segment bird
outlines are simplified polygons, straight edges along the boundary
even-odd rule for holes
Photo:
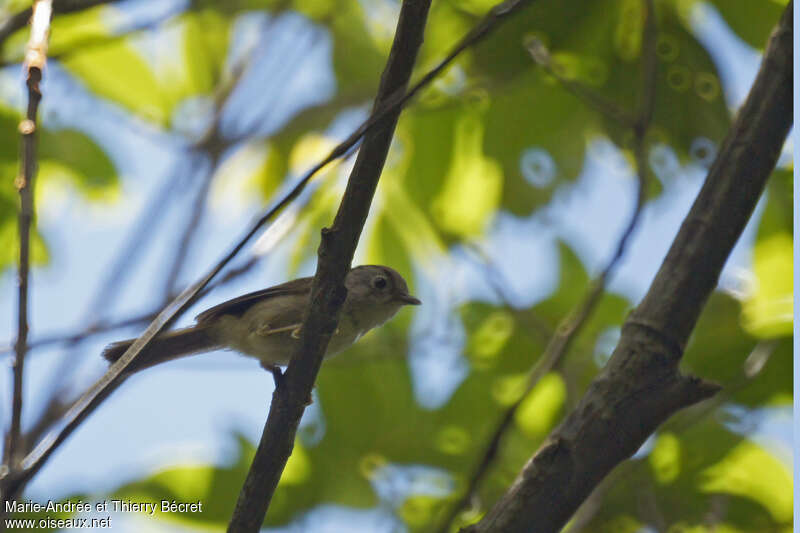
[[[258,359],[263,367],[273,372],[277,380],[280,373],[279,366],[287,366],[297,349],[302,321],[310,301],[312,277],[304,277],[240,296],[214,306],[197,315],[195,325],[158,335],[126,368],[126,373],[134,373],[161,363],[198,353],[227,348]],[[410,294],[405,279],[394,269],[381,265],[362,265],[350,269],[345,278],[346,298],[342,306],[338,326],[331,338],[324,356],[328,358],[346,349],[370,330],[387,322],[405,305],[421,305],[420,300]],[[117,361],[133,343],[135,338],[109,344],[101,355],[110,363]]]

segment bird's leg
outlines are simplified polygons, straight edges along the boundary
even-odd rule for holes
[[[284,379],[284,375],[280,368],[276,365],[264,362],[260,362],[261,366],[272,374],[276,389],[282,386]]]
[[[272,374],[276,389],[280,388],[285,381],[285,375],[277,365],[261,362],[261,366]],[[305,401],[305,405],[310,405],[314,402],[310,392]]]

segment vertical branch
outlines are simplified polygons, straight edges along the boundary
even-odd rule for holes
[[[46,61],[48,36],[52,9],[51,0],[39,0],[34,3],[31,21],[31,35],[27,46],[25,62],[26,81],[28,92],[28,101],[26,117],[19,125],[21,136],[21,173],[17,178],[15,184],[20,194],[19,229],[18,311],[18,325],[13,366],[13,389],[11,421],[7,438],[4,461],[10,469],[15,468],[20,444],[21,413],[23,400],[24,362],[27,349],[30,251],[30,232],[34,217],[34,202],[33,195],[34,179],[37,167],[36,121],[41,95],[39,84]]]

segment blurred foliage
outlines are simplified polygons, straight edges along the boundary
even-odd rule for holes
[[[695,408],[675,417],[657,432],[650,455],[633,459],[613,474],[601,487],[603,503],[583,526],[586,531],[622,531],[617,526],[622,516],[635,517],[640,524],[651,524],[665,531],[750,531],[787,533],[792,530],[792,481],[790,468],[761,446],[745,439],[712,416],[699,414]],[[681,422],[686,424],[675,432],[668,429]]]
[[[588,142],[601,136],[614,142],[631,162],[632,131],[569,92],[533,62],[524,45],[533,36],[548,48],[558,75],[581,84],[634,117],[641,103],[642,0],[540,0],[507,22],[481,44],[465,52],[402,115],[364,240],[369,261],[390,264],[408,276],[457,244],[481,241],[500,210],[523,218],[548,208],[555,192],[575,181],[583,168]],[[493,430],[507,408],[525,393],[526,377],[560,320],[583,299],[590,278],[576,253],[563,243],[558,245],[560,279],[550,295],[526,309],[499,302],[468,301],[451,318],[463,332],[459,347],[466,372],[451,397],[440,407],[422,406],[406,357],[436,356],[409,339],[410,310],[366,337],[348,353],[325,364],[317,384],[319,420],[306,421],[267,516],[268,525],[285,524],[322,504],[390,509],[412,531],[432,531],[463,492]],[[742,299],[718,292],[709,301],[685,354],[684,369],[724,385],[720,404],[696,406],[669,420],[635,458],[613,473],[595,495],[598,504],[580,512],[573,523],[588,531],[638,531],[646,524],[664,531],[790,531],[792,481],[786,465],[770,450],[738,430],[732,405],[754,411],[789,405],[792,392],[792,171],[777,170],[766,194],[753,253],[753,280]],[[193,0],[186,10],[160,23],[126,26],[126,6],[112,4],[54,18],[50,56],[88,91],[156,130],[180,134],[182,105],[211,97],[234,77],[232,64],[241,22],[266,11],[277,21],[297,12],[328,32],[336,90],[331,98],[298,111],[269,132],[230,139],[216,132],[228,161],[251,160],[249,180],[266,202],[291,178],[307,169],[334,143],[328,130],[340,113],[369,107],[391,42],[397,3],[374,0],[238,0],[227,2]],[[658,41],[655,110],[647,144],[668,146],[681,162],[703,159],[696,146],[719,143],[731,120],[715,65],[690,28],[691,0],[657,0]],[[632,304],[619,295],[605,294],[564,360],[525,396],[473,507],[458,516],[458,525],[476,521],[502,493],[520,468],[585,390],[610,354],[611,343]],[[204,513],[172,513],[162,517],[202,529],[224,529],[254,451],[253,445],[238,435],[238,453],[228,465],[175,465],[121,485],[112,495],[139,501],[204,501]],[[92,200],[107,198],[119,185],[111,158],[84,131],[50,128],[46,118],[41,133],[39,192],[59,179]],[[490,1],[434,1],[416,74],[428,70],[490,8]],[[292,271],[311,257],[320,227],[330,221],[341,193],[341,168],[332,167],[316,180],[319,186],[293,227]],[[732,29],[752,46],[762,47],[783,6],[772,0],[712,0]],[[16,193],[9,178],[0,189],[0,269],[16,260]],[[19,112],[0,107],[0,166],[8,178],[17,174]],[[19,62],[27,32],[21,30],[2,43],[2,62]],[[35,236],[34,260],[46,260],[44,240]],[[651,198],[660,194],[660,184],[652,184]],[[256,46],[251,55],[270,53]]]
[[[792,174],[791,170],[776,170],[767,188],[766,200],[753,252],[753,277],[749,293],[742,310],[742,318],[745,329],[754,335],[763,338],[778,338],[793,334],[793,228],[792,221],[794,200]]]
[[[788,3],[788,0],[758,0],[754,1],[740,0],[711,0],[710,3],[714,5],[734,32],[751,46],[762,51],[766,42],[765,36],[769,34]]]
[[[45,127],[39,129],[38,156],[38,172],[36,178],[36,197],[40,197],[49,186],[56,183],[68,184],[89,199],[95,199],[107,196],[117,189],[118,179],[114,166],[106,153],[90,138],[84,133],[69,129],[52,130]],[[19,200],[14,178],[19,172],[20,137],[17,126],[24,116],[0,104],[0,171],[5,178],[0,186],[0,271],[18,263],[18,238],[17,216]],[[43,238],[35,229],[32,238],[32,259],[35,265],[45,263],[48,259],[48,253]]]

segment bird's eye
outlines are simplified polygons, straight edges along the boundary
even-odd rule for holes
[[[378,289],[382,289],[386,288],[387,284],[387,279],[381,276],[378,276],[374,278],[372,283],[374,288]]]

